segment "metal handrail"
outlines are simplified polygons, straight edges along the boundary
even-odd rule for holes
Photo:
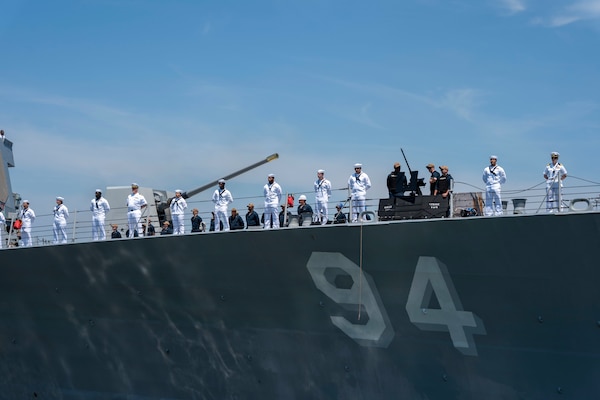
[[[563,212],[573,212],[600,211],[600,185],[596,184],[566,186],[563,190]],[[545,213],[545,185],[539,185],[525,191],[515,190],[507,190],[502,193],[503,200],[508,203],[505,214],[511,215],[515,213],[513,199],[525,199],[525,205],[522,210],[516,210],[524,214]],[[71,210],[71,216],[66,226],[69,233],[68,243],[92,242],[92,213],[86,209]],[[53,217],[52,213],[38,214],[32,229],[32,241],[35,246],[53,245]],[[188,214],[186,218],[186,234],[191,232],[191,224],[189,220],[192,208],[198,208],[205,224],[209,226],[213,203],[209,200],[188,200]],[[335,204],[344,203],[344,211],[348,214],[351,202],[347,201],[347,188],[333,189],[333,194],[328,205],[330,221],[336,213]],[[127,228],[127,207],[112,207],[110,212],[111,220],[119,226],[119,230],[124,238]],[[255,205],[255,211],[260,215],[263,210],[262,204],[264,200],[262,196],[236,197],[235,204],[246,204],[252,201]],[[379,198],[367,198],[366,202],[368,212],[376,215],[379,205]],[[17,233],[10,227],[1,235],[5,243],[9,236],[14,240]],[[582,210],[571,207],[572,202],[582,202],[584,198],[590,204]],[[460,182],[456,182],[454,197],[458,193],[466,187]],[[106,228],[107,240],[110,240],[111,228],[107,224]],[[160,228],[154,219],[156,234],[159,235]],[[460,210],[453,210],[453,217],[460,216]],[[485,190],[473,192],[478,193],[485,199]],[[312,188],[303,191],[312,194]],[[478,187],[468,186],[467,191]],[[289,211],[295,214],[295,207]],[[241,212],[242,218],[246,214]],[[10,221],[10,215],[6,219]]]

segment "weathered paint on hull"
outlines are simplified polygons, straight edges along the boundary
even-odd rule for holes
[[[600,393],[600,274],[595,255],[600,236],[600,213],[396,222],[377,224],[298,228],[275,231],[247,231],[113,241],[0,251],[0,391],[6,398],[125,399],[510,399],[594,398]]]

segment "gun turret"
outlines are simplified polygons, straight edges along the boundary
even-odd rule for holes
[[[212,188],[217,184],[219,179],[223,179],[228,180],[233,178],[269,162],[275,160],[279,157],[278,153],[274,153],[264,159],[246,167],[199,187],[182,193],[182,196],[185,200],[208,189]],[[154,196],[159,220],[161,224],[165,220],[170,220],[170,211],[169,206],[174,196],[167,197],[166,192],[161,193],[157,191],[154,191]]]
[[[174,192],[161,189],[156,189],[145,187],[140,187],[139,192],[145,197],[148,202],[148,208],[144,210],[143,218],[150,219],[154,222],[158,219],[160,224],[166,220],[171,221],[170,209],[169,206],[171,201],[174,196]],[[120,186],[116,187],[108,187],[104,196],[111,205],[116,204],[123,204],[124,198],[125,200],[132,189],[128,186]],[[232,173],[222,177],[224,179],[230,179],[278,158],[279,154],[275,153],[262,160]],[[218,179],[194,189],[182,193],[182,197],[186,199],[217,185]],[[111,212],[106,219],[107,224],[117,223],[123,224],[123,217]]]

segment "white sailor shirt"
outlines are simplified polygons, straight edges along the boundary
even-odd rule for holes
[[[182,215],[187,208],[187,204],[186,200],[182,197],[174,197],[171,201],[170,206],[172,216],[173,215]]]
[[[331,185],[330,181],[326,179],[320,180],[317,179],[314,184],[314,188],[317,202],[322,201],[328,202],[329,196],[331,196]]]
[[[351,175],[348,181],[348,186],[352,194],[353,198],[365,197],[367,190],[371,187],[371,183],[369,178],[366,173],[361,172],[360,174],[354,173]]]
[[[282,194],[282,189],[278,183],[274,182],[273,184],[265,184],[263,192],[265,197],[265,207],[269,206],[270,207],[278,207],[281,200]]]
[[[55,206],[55,207],[53,211],[54,215],[54,220],[57,221],[62,222],[66,222],[66,221],[69,216],[68,208],[63,204],[62,204]]]
[[[128,211],[133,211],[140,210],[143,206],[147,205],[146,198],[145,200],[144,196],[138,193],[133,194],[133,193],[128,195],[127,202]]]
[[[110,206],[108,202],[105,198],[102,197],[99,199],[94,198],[91,200],[90,211],[92,211],[94,217],[105,217],[106,213],[110,210]]]
[[[502,167],[497,165],[493,166],[490,165],[484,169],[482,179],[486,186],[490,188],[496,189],[500,187],[500,185],[506,183],[506,176],[505,172]]]

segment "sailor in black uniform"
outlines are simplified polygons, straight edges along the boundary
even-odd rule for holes
[[[343,203],[340,203],[336,205],[336,213],[334,217],[334,224],[339,224],[346,223],[347,221],[346,215],[343,211]]]
[[[298,200],[299,204],[297,208],[298,220],[300,227],[304,224],[309,225],[313,215],[313,210],[310,205],[306,203],[307,198],[305,195],[301,195]],[[305,222],[304,218],[308,218]]]
[[[403,196],[405,189],[407,186],[407,179],[405,173],[400,171],[402,165],[398,162],[394,163],[394,170],[388,175],[387,180],[387,185],[390,199],[399,196]]]

